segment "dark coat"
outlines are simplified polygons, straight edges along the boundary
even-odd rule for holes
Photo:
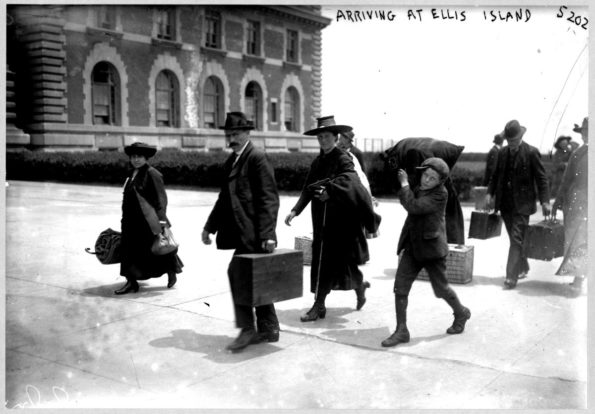
[[[486,166],[482,185],[487,187],[489,183],[491,177],[496,168],[499,149],[498,145],[494,145],[489,151],[487,155],[486,162]]]
[[[523,141],[519,146],[518,152],[513,167],[512,178],[512,198],[514,201],[514,211],[519,214],[524,215],[529,215],[533,214],[537,211],[536,204],[537,197],[541,203],[549,202],[549,187],[546,172],[541,160],[541,156],[537,148],[530,145]],[[506,167],[510,153],[510,147],[506,146],[499,150],[496,169],[490,180],[488,187],[488,194],[495,196],[495,210],[499,211],[502,204],[502,199],[505,191],[511,191],[505,188]]]
[[[157,277],[172,271],[180,273],[183,265],[176,253],[159,256],[153,255],[150,250],[155,236],[140,207],[137,192],[154,208],[160,221],[164,221],[171,225],[166,215],[167,205],[167,197],[162,176],[160,172],[146,163],[138,172],[133,180],[130,176],[126,181],[123,194],[121,228],[122,232],[121,246],[122,250],[122,259],[120,269],[120,275],[139,280]]]
[[[445,257],[448,253],[448,245],[446,239],[446,232],[445,215],[448,193],[443,185],[439,185],[429,190],[421,190],[418,186],[412,191],[409,186],[401,188],[398,195],[401,203],[408,213],[399,240],[397,254],[409,247],[414,258],[419,261],[439,259]]]
[[[357,266],[369,260],[369,254],[364,229],[374,232],[373,209],[370,198],[354,170],[353,162],[348,154],[335,147],[329,154],[322,153],[313,161],[300,197],[293,209],[298,216],[311,201],[313,236],[311,278],[311,292],[316,291],[318,273],[320,265],[320,279],[318,283],[324,291],[331,289],[338,290],[351,290],[362,284],[362,275]],[[322,202],[315,198],[308,185],[324,179],[334,179],[325,186],[330,198],[327,202]],[[320,259],[322,249],[322,261]]]
[[[233,154],[227,159],[224,168],[226,175],[218,198],[204,228],[210,233],[217,233],[216,240],[218,249],[238,249],[242,251],[259,252],[262,240],[277,240],[275,231],[279,206],[279,198],[273,170],[264,153],[255,148],[250,141],[246,147],[235,165],[231,167],[236,156]]]

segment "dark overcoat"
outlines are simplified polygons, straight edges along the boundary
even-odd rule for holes
[[[448,193],[443,184],[428,190],[421,190],[418,186],[412,191],[409,185],[399,190],[400,203],[408,212],[398,243],[397,254],[406,248],[410,248],[413,256],[417,261],[433,260],[445,257],[448,253],[448,247],[446,236],[445,211],[448,197]]]
[[[512,198],[514,202],[514,210],[517,214],[526,215],[532,215],[537,211],[536,200],[539,199],[540,203],[544,203],[549,202],[550,195],[549,194],[548,181],[545,169],[541,161],[541,156],[538,149],[530,145],[523,141],[519,146],[517,155],[512,166],[512,172],[511,189],[507,189],[505,181],[508,159],[511,155],[509,146],[501,148],[498,154],[498,160],[496,168],[490,179],[488,187],[488,194],[495,196],[495,210],[499,211],[502,204],[503,195],[505,191],[512,191]]]
[[[151,253],[151,246],[155,240],[155,236],[141,209],[138,198],[137,193],[144,197],[155,210],[160,221],[164,221],[171,226],[166,214],[167,206],[167,197],[162,175],[158,170],[146,164],[138,170],[135,177],[128,177],[124,186],[123,194],[121,228],[122,232],[121,246],[122,250],[122,259],[120,269],[120,275],[139,280],[157,277],[172,271],[180,273],[183,265],[176,252],[166,255],[156,256]]]
[[[484,178],[482,184],[482,185],[487,187],[489,183],[490,178],[492,175],[496,168],[498,156],[499,148],[497,145],[494,145],[489,151],[486,158],[486,166],[484,174]]]
[[[276,227],[279,204],[279,198],[273,170],[264,153],[256,148],[249,142],[234,166],[235,154],[231,154],[224,164],[225,175],[219,196],[209,216],[204,229],[211,233],[216,233],[217,249],[239,249],[244,252],[260,252],[260,245],[263,240],[276,240]]]
[[[357,267],[370,259],[364,229],[374,232],[373,209],[370,198],[355,172],[353,162],[349,155],[336,147],[327,154],[321,152],[312,164],[299,199],[293,209],[298,216],[310,202],[311,204],[313,235],[311,278],[311,290],[314,294],[318,285],[323,291],[334,290],[351,290],[361,285],[363,276]],[[324,179],[332,180],[325,186],[330,199],[324,203],[313,197],[313,192],[308,188],[311,184]]]

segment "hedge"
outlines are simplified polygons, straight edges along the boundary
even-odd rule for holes
[[[116,151],[60,152],[49,152],[21,150],[6,152],[7,180],[52,181],[74,183],[121,185],[128,172],[128,158],[124,153]],[[224,152],[188,152],[177,150],[161,150],[149,162],[163,174],[167,186],[174,186],[208,188],[219,188],[223,176],[222,166],[228,154]],[[317,153],[268,153],[267,155],[274,169],[279,190],[289,192],[300,191],[310,166]],[[471,154],[468,158],[464,152],[451,174],[452,178],[461,200],[469,200],[472,186],[481,185],[483,173],[485,154]],[[376,196],[394,196],[395,174],[385,171],[385,165],[380,153],[364,153],[372,193]]]

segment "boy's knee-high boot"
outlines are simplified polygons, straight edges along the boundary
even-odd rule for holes
[[[450,288],[444,298],[444,299],[449,305],[453,309],[454,319],[452,325],[445,331],[449,334],[459,334],[463,332],[465,327],[466,322],[470,319],[471,315],[470,310],[461,304],[454,290]]]
[[[408,297],[399,296],[395,295],[395,306],[397,325],[395,332],[381,343],[383,347],[390,347],[398,345],[400,343],[407,343],[410,339],[410,335],[406,323],[407,316],[406,316],[408,301]]]

